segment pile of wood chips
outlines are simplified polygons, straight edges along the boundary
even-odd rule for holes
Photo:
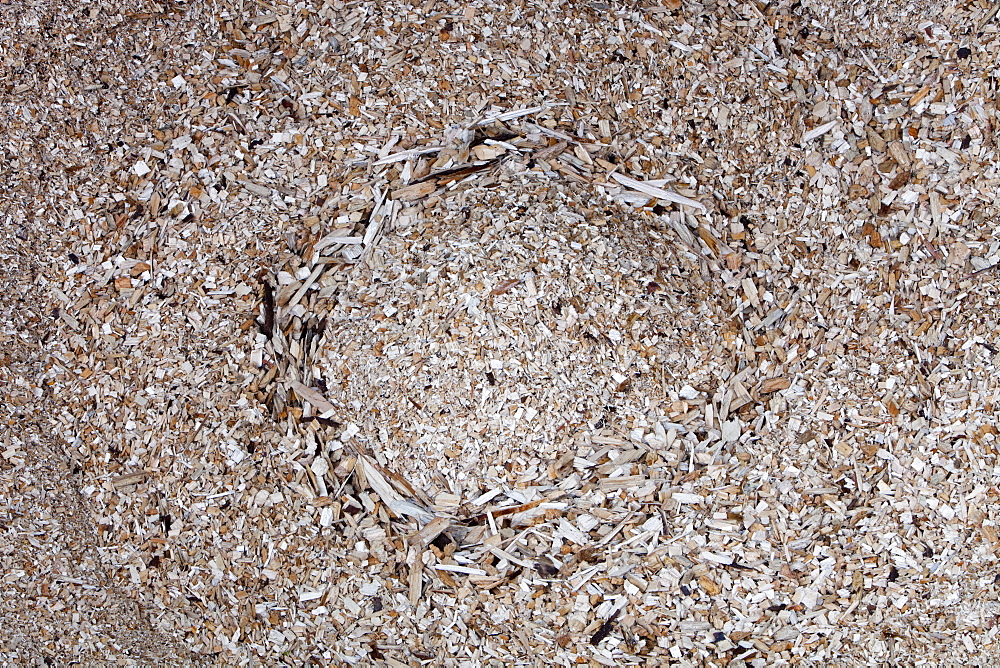
[[[550,665],[732,666],[987,663],[1000,652],[997,408],[1000,404],[1000,165],[999,4],[796,2],[454,2],[158,2],[14,0],[0,5],[0,251],[1,523],[0,656],[5,663],[461,666]]]

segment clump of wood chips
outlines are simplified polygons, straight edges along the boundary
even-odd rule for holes
[[[79,7],[29,0],[0,5],[3,213],[0,330],[4,395],[0,467],[3,661],[361,665],[817,665],[984,663],[997,653],[998,512],[998,272],[1000,248],[996,5],[857,6],[842,2],[489,3],[485,2],[93,3]]]

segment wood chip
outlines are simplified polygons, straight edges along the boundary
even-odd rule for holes
[[[984,665],[1000,653],[994,576],[998,557],[999,276],[995,2],[856,7],[848,3],[600,3],[421,3],[168,3],[136,9],[101,1],[78,6],[34,2],[0,3],[3,223],[0,227],[0,388],[0,515],[3,519],[5,664],[30,665],[63,657],[88,665],[425,665],[710,665],[896,665],[915,655],[929,665]]]

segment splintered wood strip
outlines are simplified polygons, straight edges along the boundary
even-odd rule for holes
[[[546,105],[540,105],[518,110],[513,110],[496,114],[491,114],[478,121],[477,125],[488,125],[497,122],[504,122],[530,115],[534,115],[546,110],[550,107]]]
[[[414,201],[431,194],[440,186],[436,181],[426,180],[408,185],[393,192],[393,198],[397,200],[410,201]]]
[[[531,563],[521,559],[498,547],[492,547],[488,549],[492,555],[520,566],[527,569],[533,569],[534,565]]]
[[[535,160],[546,160],[556,157],[568,148],[569,144],[566,140],[561,140],[554,144],[545,148],[539,149],[531,154]]]
[[[614,179],[623,185],[636,191],[662,200],[676,203],[699,209],[706,210],[705,206],[699,202],[653,185],[651,185],[647,182],[639,181],[616,172],[609,175]]]
[[[436,517],[425,525],[417,532],[408,539],[409,543],[421,549],[425,548],[450,527],[451,521],[446,518],[440,517]]]
[[[408,600],[411,607],[416,607],[420,600],[422,592],[422,588],[423,562],[422,557],[423,551],[415,548],[411,547],[408,554],[407,563],[409,564],[408,587]]]
[[[506,293],[522,282],[520,279],[505,279],[498,284],[490,293],[493,296],[497,296]]]
[[[295,293],[284,307],[285,312],[289,311],[296,306],[307,292],[321,275],[325,268],[322,264],[313,269],[309,276],[304,280],[301,286]]]
[[[489,575],[485,570],[457,565],[443,564],[437,564],[434,568],[439,571],[459,573],[467,575],[484,576]]]
[[[403,150],[380,159],[371,164],[375,167],[388,165],[397,162],[420,156],[439,152],[445,146],[429,146],[416,149]]]
[[[365,455],[359,455],[358,462],[366,482],[392,511],[397,514],[411,516],[423,523],[430,522],[434,517],[432,512],[411,501],[402,498],[382,474],[382,469],[369,460]]]
[[[458,180],[463,179],[468,176],[474,174],[490,169],[496,165],[498,159],[496,158],[478,164],[466,165],[433,173],[425,177],[414,181],[412,185],[417,185],[426,181],[435,183],[439,185],[445,185]]]
[[[273,289],[263,273],[259,278],[263,292],[263,297],[264,321],[261,327],[261,331],[270,338],[273,334],[275,330],[276,308]]]
[[[121,488],[137,484],[147,479],[151,475],[150,471],[143,470],[115,477],[111,482],[116,488]]]
[[[479,524],[496,518],[524,512],[532,509],[544,503],[548,503],[561,498],[562,494],[558,494],[551,498],[543,498],[531,502],[510,507],[504,507],[488,510],[465,520],[465,524]]]
[[[296,392],[301,399],[308,402],[318,409],[324,414],[335,414],[338,409],[317,391],[296,380],[287,380],[288,385]]]
[[[827,133],[838,125],[838,121],[830,121],[830,122],[823,124],[812,129],[803,134],[802,141],[806,142],[819,137]]]
[[[368,467],[376,471],[387,479],[398,488],[401,493],[420,500],[424,505],[429,506],[433,505],[433,502],[426,493],[419,488],[413,485],[399,474],[383,467],[373,460],[368,456],[366,460]]]
[[[977,26],[976,32],[981,32],[985,26],[993,20],[1000,12],[1000,2],[995,2],[991,8],[986,13]]]
[[[351,234],[353,227],[341,227],[331,231],[313,244],[314,252],[318,258],[320,253],[328,247],[340,244],[353,243],[354,238]]]

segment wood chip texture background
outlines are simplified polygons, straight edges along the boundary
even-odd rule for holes
[[[994,3],[686,0],[639,2],[119,1],[0,0],[0,520],[0,657],[5,665],[748,666],[993,665],[998,643],[1000,262],[997,59],[1000,31]]]

